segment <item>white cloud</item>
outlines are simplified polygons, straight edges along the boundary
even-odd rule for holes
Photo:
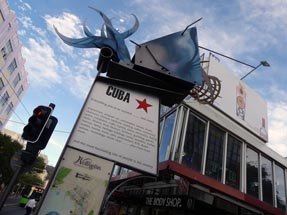
[[[19,19],[24,28],[28,30],[30,32],[34,32],[38,34],[43,37],[45,36],[46,32],[46,31],[33,25],[33,22],[31,18],[29,17],[21,17],[23,18]]]
[[[24,4],[20,5],[18,5],[18,8],[23,11],[29,11],[27,10],[31,11],[32,10],[32,6],[31,8],[30,4],[26,3],[24,3],[21,1],[19,2]]]
[[[48,30],[52,32],[56,35],[57,39],[56,41],[59,46],[60,50],[67,54],[71,54],[73,52],[73,48],[72,47],[67,45],[59,38],[54,29],[55,26],[59,32],[65,36],[72,38],[81,38],[83,37],[82,32],[82,23],[80,19],[75,15],[67,12],[63,12],[63,14],[59,16],[57,16],[45,15],[44,18],[46,22]]]
[[[268,146],[281,155],[286,157],[287,155],[287,146],[286,142],[287,138],[287,120],[286,122],[287,116],[287,102],[281,101],[283,102],[273,103],[269,103],[268,113],[269,123],[268,128],[269,126],[268,132],[269,130],[269,141]]]
[[[49,44],[45,41],[40,39],[36,41],[35,39],[30,38],[28,42],[28,47],[23,47],[22,51],[23,55],[26,60],[25,66],[28,73],[28,79],[31,84],[46,87],[50,86],[57,83],[61,83],[61,78],[57,72],[58,64],[56,60],[55,61],[55,56],[53,51]]]

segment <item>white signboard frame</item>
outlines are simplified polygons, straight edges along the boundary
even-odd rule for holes
[[[159,131],[159,97],[148,94],[112,83],[106,83],[105,81],[97,79],[93,85],[79,117],[75,125],[67,145],[96,155],[125,165],[134,169],[154,175],[158,175],[158,153]]]
[[[98,214],[101,208],[103,199],[114,166],[114,162],[106,160],[72,148],[66,147],[55,176],[39,210],[39,214]]]

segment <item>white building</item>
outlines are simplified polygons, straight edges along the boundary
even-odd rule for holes
[[[14,110],[21,100],[25,92],[28,88],[27,73],[25,70],[24,65],[25,62],[21,54],[21,48],[22,46],[18,38],[17,34],[17,30],[18,24],[16,20],[15,12],[10,10],[8,4],[6,0],[0,0],[0,130],[2,130],[7,122],[11,116]]]

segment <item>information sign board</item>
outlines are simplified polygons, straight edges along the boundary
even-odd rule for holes
[[[93,86],[85,103],[81,113],[76,123],[68,143],[68,145],[73,147],[131,167],[141,171],[156,175],[158,170],[158,144],[159,122],[159,98],[155,96],[141,92],[111,83],[106,83],[103,81],[97,80]]]
[[[39,214],[55,215],[58,214],[89,214],[94,215],[99,213],[104,195],[112,172],[114,163],[110,161],[67,147],[61,160],[55,176],[42,204]]]

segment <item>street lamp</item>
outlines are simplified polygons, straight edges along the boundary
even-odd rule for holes
[[[261,61],[260,64],[255,67],[249,72],[240,79],[241,80],[242,80],[250,74],[255,70],[262,65],[266,67],[270,67],[270,64],[266,61]]]

